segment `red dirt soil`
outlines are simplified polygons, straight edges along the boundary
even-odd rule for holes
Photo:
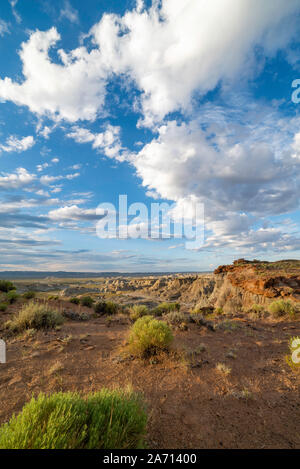
[[[120,351],[126,342],[129,326],[129,320],[115,318],[109,328],[104,318],[92,318],[87,322],[67,321],[59,331],[39,331],[31,338],[22,336],[7,338],[7,364],[0,364],[0,423],[7,421],[14,412],[19,412],[26,401],[39,392],[78,391],[85,393],[99,390],[102,386],[110,387],[132,385],[135,390],[143,393],[147,404],[149,417],[147,445],[151,448],[300,448],[300,425],[299,372],[292,370],[285,361],[289,338],[300,334],[300,321],[273,321],[269,319],[252,321],[245,317],[240,316],[230,319],[239,326],[230,332],[218,329],[214,332],[191,323],[187,331],[175,331],[174,348],[181,352],[185,350],[189,359],[181,359],[172,355],[159,357],[151,362],[138,359],[123,359]],[[0,318],[3,324],[20,305],[12,305],[7,313],[2,313]],[[223,363],[231,368],[231,373],[226,375],[216,369],[217,363]],[[64,302],[64,307],[76,311],[78,307]],[[207,350],[195,352],[200,344],[204,344]]]

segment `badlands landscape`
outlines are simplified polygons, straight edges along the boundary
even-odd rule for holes
[[[7,362],[1,365],[0,384],[0,424],[8,422],[14,413],[18,414],[26,402],[41,392],[48,394],[71,391],[87,394],[106,388],[129,388],[143,397],[147,419],[142,446],[153,449],[162,448],[300,448],[300,433],[299,368],[291,365],[289,344],[292,338],[300,335],[300,261],[289,260],[272,263],[240,259],[231,265],[221,266],[213,273],[130,276],[122,275],[94,278],[72,278],[14,279],[10,290],[1,292],[0,335],[7,343]],[[147,316],[167,326],[171,336],[163,348],[153,344],[141,354],[132,346],[132,331],[135,325]],[[56,313],[62,320],[52,324],[21,323],[20,312],[39,307]]]

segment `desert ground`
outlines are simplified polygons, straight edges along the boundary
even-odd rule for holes
[[[170,281],[179,281],[190,276],[175,275],[166,277],[120,278],[116,284],[116,278],[24,280],[14,281],[19,297],[0,314],[0,334],[7,344],[7,364],[0,364],[0,423],[7,422],[13,413],[18,413],[29,399],[40,392],[71,391],[89,392],[96,391],[105,386],[111,388],[128,385],[144,395],[149,419],[147,431],[147,446],[154,449],[161,448],[300,448],[300,426],[299,371],[290,367],[285,359],[289,353],[289,339],[300,335],[300,316],[275,318],[267,313],[259,315],[246,311],[225,312],[205,311],[200,322],[190,321],[190,313],[195,304],[194,296],[185,296],[183,301],[173,288],[167,299],[179,297],[180,311],[187,317],[183,324],[172,325],[174,340],[170,350],[149,358],[135,358],[125,353],[129,330],[133,322],[125,310],[130,304],[143,304],[152,309],[168,297],[163,287]],[[29,290],[36,290],[35,302],[45,303],[65,314],[65,323],[58,328],[11,334],[4,325],[29,301],[22,294]],[[97,315],[93,308],[71,303],[70,298],[75,296],[82,297],[89,294],[95,302],[110,300],[121,306],[120,310],[114,315]],[[192,282],[210,277],[199,274]]]

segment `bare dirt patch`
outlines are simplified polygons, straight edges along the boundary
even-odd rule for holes
[[[13,413],[20,411],[24,403],[39,392],[72,391],[90,392],[99,390],[102,386],[113,387],[131,384],[135,390],[143,392],[148,406],[149,421],[148,430],[148,447],[153,448],[300,448],[300,425],[299,374],[292,371],[285,361],[285,356],[288,352],[288,341],[291,336],[300,335],[300,321],[249,320],[246,316],[230,318],[238,326],[228,329],[217,328],[215,332],[195,324],[189,324],[186,331],[175,330],[174,354],[160,356],[146,361],[124,357],[120,351],[126,342],[130,324],[126,319],[114,317],[109,327],[105,317],[96,318],[90,308],[83,308],[64,301],[53,301],[53,305],[73,311],[84,311],[90,316],[88,321],[77,321],[67,320],[59,330],[38,331],[32,334],[7,337],[7,363],[0,366],[0,423],[7,421]],[[20,300],[1,315],[1,326],[22,305]],[[229,374],[222,373],[216,366],[220,363],[231,369]],[[212,319],[214,326],[222,319]]]

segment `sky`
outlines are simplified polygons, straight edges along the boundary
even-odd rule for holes
[[[159,272],[206,271],[239,258],[274,260],[299,257],[300,248],[299,225],[300,113],[300,0],[144,0],[0,0],[0,270]],[[169,238],[149,235],[146,215],[132,210],[128,221],[141,236],[122,239],[109,230],[107,237],[100,237],[96,227],[104,220],[98,205],[113,204],[119,215],[119,195],[127,195],[128,206],[143,203],[150,214],[153,203],[167,203],[175,224],[177,213],[189,214],[196,203],[204,208],[204,232],[203,242],[193,249],[187,248],[185,237],[173,234]],[[155,229],[165,231],[164,221],[159,219]]]

